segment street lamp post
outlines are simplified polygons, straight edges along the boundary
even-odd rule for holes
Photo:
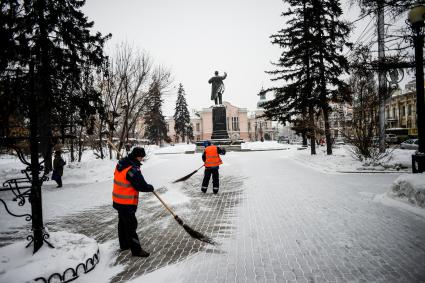
[[[424,34],[422,30],[424,26],[425,9],[425,5],[419,5],[414,7],[409,11],[408,20],[410,23],[413,30],[413,35],[415,51],[416,84],[416,92],[417,98],[416,102],[417,110],[417,123],[419,147],[417,153],[412,156],[412,168],[414,173],[421,173],[425,171],[425,113],[424,90],[424,82],[423,59]],[[416,162],[418,166],[416,170],[415,162]]]

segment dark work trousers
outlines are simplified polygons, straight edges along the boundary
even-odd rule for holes
[[[138,236],[136,232],[137,226],[138,225],[135,213],[132,212],[118,211],[119,222],[118,223],[118,232],[120,247],[123,250],[130,248],[133,255],[134,254],[138,254],[141,250],[141,248]]]
[[[202,186],[203,188],[207,188],[208,187],[211,175],[212,175],[213,181],[213,187],[214,189],[218,189],[219,187],[219,167],[215,167],[209,168],[210,167],[205,167],[204,177],[203,179]]]

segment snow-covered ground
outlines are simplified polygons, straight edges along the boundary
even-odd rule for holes
[[[311,157],[309,148],[304,149],[299,145],[291,145],[265,141],[241,144],[243,149],[256,151],[273,151],[273,159],[270,159],[270,166],[277,167],[282,160],[289,159],[325,174],[344,174],[348,172],[391,172],[386,179],[388,183],[382,184],[388,191],[374,194],[374,201],[413,212],[425,217],[423,196],[425,191],[425,174],[410,175],[410,171],[412,151],[395,149],[390,158],[384,163],[390,166],[366,166],[353,158],[347,146],[336,147],[332,156],[326,155],[326,147],[317,147],[317,155]],[[43,184],[43,217],[45,222],[92,208],[111,203],[112,176],[116,160],[98,160],[91,152],[85,152],[81,163],[73,162],[68,162],[64,169],[63,188],[57,189],[54,181],[48,181]],[[51,271],[41,272],[49,262],[59,274],[67,268],[82,262],[82,258],[92,257],[97,249],[97,244],[91,242],[83,236],[62,232],[51,233],[51,241],[62,249],[51,249],[44,245],[41,252],[31,257],[31,248],[24,249],[26,242],[18,242],[0,248],[0,282],[21,282],[39,275],[48,276],[47,273]],[[150,146],[146,148],[148,155],[142,169],[145,178],[157,188],[165,187],[169,188],[162,196],[172,206],[190,201],[184,193],[180,184],[172,184],[172,181],[193,171],[203,164],[199,153],[192,153],[196,145],[188,144],[176,144],[175,146],[163,147]],[[120,266],[112,265],[115,255],[111,251],[112,242],[107,242],[99,245],[101,260],[95,270],[85,275],[81,282],[104,282],[120,271]],[[1,182],[14,177],[21,177],[20,172],[24,167],[14,156],[0,156],[0,178]],[[0,233],[6,233],[14,227],[25,225],[25,219],[12,217],[1,207],[0,212]],[[241,163],[241,158],[246,158],[245,152],[228,152],[224,158],[223,172],[240,172],[241,168],[234,165]],[[258,179],[267,178],[268,186],[280,186],[280,175],[269,175],[266,168],[256,168],[256,172],[251,172],[249,177]],[[28,203],[21,208],[12,200],[13,194],[2,192],[0,196],[14,213],[19,214],[30,213],[30,207]],[[155,272],[133,282],[147,282],[162,278],[163,274]],[[406,168],[398,172],[394,168]],[[419,199],[413,198],[420,193]],[[398,177],[402,171],[406,174]],[[166,269],[173,269],[172,265]],[[266,154],[260,152],[254,154]]]

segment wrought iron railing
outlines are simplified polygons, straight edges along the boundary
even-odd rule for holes
[[[8,147],[13,148],[16,152],[19,160],[27,167],[20,172],[25,176],[21,178],[13,178],[5,181],[0,189],[0,192],[12,192],[14,196],[12,201],[16,201],[18,206],[24,206],[27,200],[33,205],[32,200],[32,194],[34,193],[33,186],[34,186],[31,173],[33,169],[30,163],[26,159],[21,149],[13,145],[8,144]],[[51,282],[70,282],[75,280],[80,277],[80,275],[87,273],[94,269],[99,262],[99,249],[92,257],[87,259],[84,263],[79,263],[75,268],[67,268],[62,274],[56,273],[51,274],[47,279],[43,277],[38,277],[32,280],[50,283]],[[49,178],[44,170],[44,161],[38,162],[38,178],[39,182],[38,186],[41,188],[43,182],[49,180]],[[31,214],[18,214],[14,213],[10,210],[6,201],[0,198],[0,202],[2,203],[9,214],[15,217],[25,217],[25,221],[31,221],[37,217]],[[46,231],[45,227],[42,225],[42,242],[46,243],[51,248],[55,248],[48,240],[50,236]],[[29,235],[25,238],[29,241],[26,246],[27,248],[33,243],[35,243],[34,235]]]
[[[99,256],[99,248],[96,253],[90,258],[87,259],[85,263],[79,263],[74,270],[74,268],[67,268],[62,274],[58,273],[54,273],[50,275],[47,279],[43,277],[38,277],[34,279],[34,281],[38,281],[46,283],[54,282],[58,282],[58,280],[62,283],[70,282],[76,280],[81,274],[85,274],[89,272],[95,268],[96,264],[98,264],[100,259]]]
[[[31,165],[26,159],[21,149],[13,145],[9,145],[9,147],[15,150],[18,158],[27,167],[20,172],[25,176],[21,178],[14,178],[7,180],[2,184],[2,188],[0,188],[0,192],[12,192],[14,196],[13,201],[16,201],[18,206],[24,206],[27,200],[31,202],[32,181],[31,174],[32,170]],[[12,212],[5,201],[0,198],[0,201],[4,206],[7,212],[11,215],[15,217],[25,217],[25,221],[31,221],[33,217],[31,214],[17,214]],[[43,182],[49,180],[49,178],[44,170],[43,161],[39,162],[39,172],[42,175],[39,177],[40,187]],[[53,248],[53,245],[47,241],[49,235],[43,227],[43,241],[49,245],[49,247]],[[30,246],[34,239],[33,234],[26,237],[28,241],[27,247]]]

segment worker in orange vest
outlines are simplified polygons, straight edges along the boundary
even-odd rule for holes
[[[210,141],[205,141],[204,143],[205,149],[203,153],[202,158],[205,168],[201,191],[204,193],[207,191],[211,175],[213,179],[213,194],[217,194],[219,190],[219,165],[223,164],[222,159],[221,161],[220,155],[224,155],[226,153],[224,148],[222,148],[212,145]]]
[[[121,250],[125,250],[130,249],[133,256],[142,257],[148,257],[150,254],[142,249],[136,232],[137,226],[137,220],[135,215],[137,208],[139,196],[139,192],[154,192],[154,187],[146,182],[140,170],[141,162],[146,155],[144,148],[139,147],[135,147],[129,155],[119,161],[115,169],[114,176],[113,191],[112,196],[113,202],[113,206],[118,212],[118,216],[119,220],[118,225],[118,236]]]

